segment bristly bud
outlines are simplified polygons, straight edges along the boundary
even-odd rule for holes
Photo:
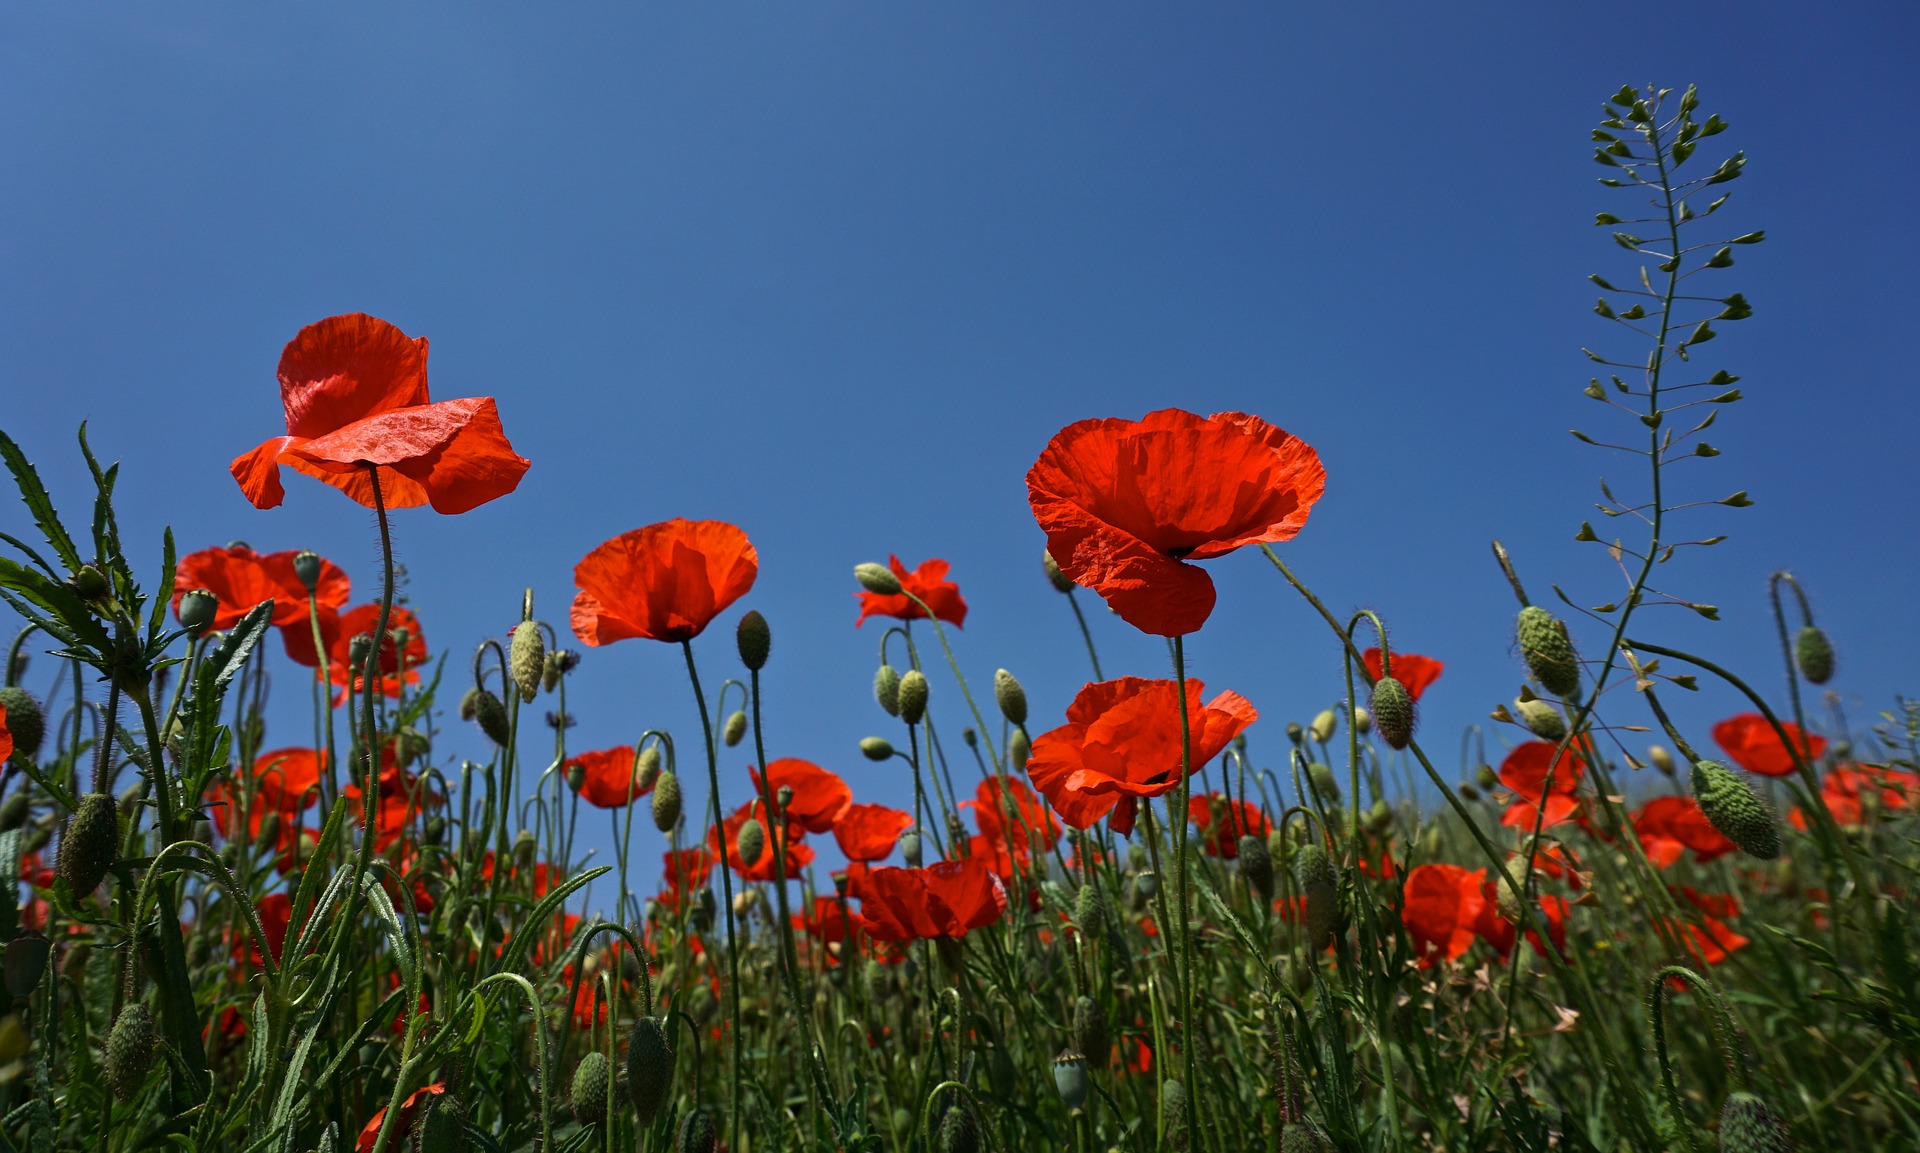
[[[1564,739],[1567,732],[1565,720],[1560,710],[1548,701],[1536,698],[1529,700],[1515,700],[1515,708],[1521,722],[1532,734],[1542,740],[1557,743]]]
[[[539,625],[527,619],[514,627],[509,648],[509,670],[522,700],[533,700],[541,688],[545,670],[546,656],[544,641]]]
[[[1031,755],[1032,748],[1031,742],[1024,731],[1016,728],[1009,737],[1007,751],[1009,764],[1015,772],[1023,772]]]
[[[1170,1150],[1180,1151],[1188,1149],[1188,1133],[1185,1116],[1188,1105],[1188,1098],[1183,1082],[1174,1078],[1169,1078],[1163,1083],[1159,1109],[1163,1122],[1165,1146]]]
[[[1410,741],[1415,721],[1415,702],[1405,686],[1397,677],[1383,676],[1375,684],[1371,698],[1370,706],[1375,726],[1382,739],[1394,750],[1405,749]]]
[[[1341,796],[1337,779],[1331,767],[1323,762],[1313,762],[1308,765],[1307,774],[1313,791],[1326,803],[1330,805],[1338,804]]]
[[[1084,1106],[1091,1089],[1091,1082],[1084,1056],[1076,1050],[1066,1049],[1055,1056],[1052,1065],[1056,1089],[1070,1112],[1077,1113]]]
[[[218,612],[219,602],[217,595],[210,590],[203,588],[195,588],[184,593],[180,601],[178,615],[182,627],[195,637],[202,635],[212,624]]]
[[[1798,634],[1795,645],[1796,660],[1802,675],[1810,684],[1823,685],[1830,680],[1834,671],[1834,653],[1830,640],[1822,630],[1808,623]]]
[[[1295,853],[1294,870],[1296,883],[1305,899],[1305,917],[1309,949],[1317,953],[1332,943],[1338,924],[1338,875],[1324,848],[1314,840],[1298,847]]]
[[[736,837],[736,845],[740,861],[749,868],[755,865],[760,859],[766,847],[766,833],[764,825],[757,817],[749,817],[742,825]]]
[[[876,672],[874,684],[874,694],[876,701],[889,716],[898,717],[900,713],[899,692],[902,677],[891,664],[882,663]]]
[[[996,700],[1003,715],[1009,723],[1017,727],[1025,725],[1028,715],[1028,703],[1023,687],[1010,671],[1003,668],[995,671],[994,688]]]
[[[83,899],[94,891],[106,877],[117,857],[119,847],[118,836],[119,810],[114,798],[106,793],[91,793],[82,797],[77,808],[69,818],[58,851],[56,870],[76,899]]]
[[[969,749],[973,749],[977,748],[978,742],[978,735],[971,726],[962,728],[962,736],[963,742]]]
[[[1724,1102],[1720,1117],[1719,1143],[1722,1153],[1792,1153],[1793,1143],[1783,1121],[1758,1097],[1750,1093],[1735,1091]]]
[[[508,713],[500,698],[487,689],[477,689],[472,701],[476,720],[484,734],[497,745],[504,748],[509,742],[511,737]]]
[[[124,1105],[132,1101],[138,1095],[154,1063],[158,1045],[158,1037],[152,1014],[144,1003],[136,1001],[125,1006],[116,1020],[109,1034],[106,1053],[106,1069],[108,1084],[115,1100]]]
[[[1693,763],[1690,779],[1692,790],[1702,812],[1716,829],[1750,855],[1766,860],[1776,859],[1781,853],[1781,843],[1772,813],[1745,780],[1717,762],[1704,760]]]
[[[1315,742],[1324,744],[1331,739],[1337,729],[1338,715],[1334,709],[1326,709],[1317,714],[1308,729],[1309,734]]]
[[[703,1109],[696,1107],[684,1116],[679,1126],[676,1141],[676,1153],[715,1153],[717,1146],[717,1132],[711,1116]]]
[[[900,719],[908,725],[917,725],[924,716],[928,701],[929,687],[926,676],[918,669],[911,669],[901,677],[899,692]]]
[[[1352,711],[1352,718],[1354,727],[1357,732],[1364,734],[1372,731],[1373,723],[1371,714],[1366,708],[1356,707]]]
[[[1251,886],[1264,902],[1271,903],[1274,893],[1275,874],[1273,861],[1265,839],[1252,833],[1240,837],[1238,843],[1238,858],[1240,875]]]
[[[1077,891],[1075,901],[1074,921],[1083,936],[1090,940],[1097,940],[1103,935],[1105,918],[1105,902],[1097,884],[1083,883]]]
[[[748,727],[748,718],[744,710],[736,710],[726,718],[723,726],[722,739],[725,746],[730,748],[738,746],[745,737]]]
[[[477,718],[478,708],[478,699],[482,690],[476,687],[467,690],[460,699],[457,711],[459,718],[464,721],[473,721]]]
[[[1539,606],[1528,606],[1519,613],[1517,624],[1518,643],[1524,660],[1533,678],[1551,693],[1564,699],[1572,699],[1578,694],[1580,675],[1579,664],[1564,623]]]
[[[1077,587],[1063,572],[1049,551],[1043,550],[1043,572],[1054,589],[1063,594],[1069,594]]]
[[[966,1097],[961,1094],[946,1110],[939,1127],[936,1147],[939,1153],[978,1153],[981,1146],[981,1137],[979,1124]]]
[[[322,557],[310,550],[302,550],[295,555],[293,566],[296,577],[310,593],[316,589],[322,570]]]
[[[682,806],[682,793],[676,774],[670,771],[661,771],[658,777],[652,795],[652,816],[657,829],[663,833],[670,832],[679,822]]]
[[[663,757],[660,745],[656,743],[646,746],[638,755],[634,773],[634,791],[636,795],[645,793],[654,788],[661,772]]]
[[[530,829],[522,828],[516,834],[510,851],[517,865],[522,869],[529,868],[535,861],[538,849],[536,838]]]
[[[627,1076],[628,1094],[642,1126],[651,1124],[671,1092],[674,1074],[675,1054],[658,1018],[643,1016],[637,1020],[630,1036],[627,1057]]]
[[[45,726],[44,711],[37,699],[25,690],[16,686],[0,687],[0,720],[13,740],[14,755],[30,762],[35,757],[44,738]]]
[[[1312,1123],[1304,1120],[1285,1124],[1282,1129],[1279,1153],[1331,1153],[1333,1147]]]
[[[867,591],[881,595],[898,595],[904,591],[899,578],[886,566],[869,562],[856,565],[854,572],[857,580]]]
[[[411,1136],[411,1153],[464,1153],[468,1146],[464,1109],[457,1096],[448,1092],[430,1097],[423,1103],[414,1121]]]
[[[739,656],[744,666],[751,671],[758,671],[764,668],[769,658],[771,646],[771,634],[767,619],[757,610],[749,610],[740,620],[736,629],[736,641]]]
[[[609,1064],[605,1055],[596,1049],[587,1053],[577,1065],[571,1084],[570,1105],[574,1117],[582,1126],[606,1121],[610,1084]]]
[[[1675,763],[1671,752],[1661,745],[1653,745],[1648,748],[1648,759],[1655,769],[1667,777],[1673,777],[1676,771]]]
[[[860,750],[867,759],[877,762],[882,762],[891,758],[894,754],[894,749],[886,739],[878,736],[869,736],[861,740],[859,744]]]
[[[1093,1067],[1105,1067],[1111,1052],[1112,1043],[1107,1013],[1097,1000],[1083,995],[1075,999],[1072,1022],[1074,1045],[1082,1054],[1092,1054],[1088,1059]]]

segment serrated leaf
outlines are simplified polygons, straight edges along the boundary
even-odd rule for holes
[[[35,468],[16,444],[4,431],[0,431],[0,455],[14,479],[17,487],[35,522],[57,557],[70,571],[79,570],[83,562],[70,536],[60,521],[49,494]]]

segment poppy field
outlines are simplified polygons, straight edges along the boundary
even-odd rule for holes
[[[1730,271],[1764,235],[1721,233],[1715,217],[1746,164],[1692,90],[1617,91],[1592,134],[1617,268],[1598,276],[1590,385],[1607,427],[1574,435],[1622,469],[1579,536],[1619,572],[1613,603],[1578,605],[1495,542],[1489,573],[1512,586],[1513,684],[1486,686],[1492,717],[1422,714],[1444,660],[1400,649],[1362,590],[1314,590],[1289,562],[1311,555],[1314,505],[1338,478],[1282,412],[1092,416],[1054,432],[1024,478],[1046,551],[1032,566],[1085,646],[1086,678],[1061,716],[1039,716],[1018,676],[963,641],[967,604],[944,559],[847,558],[861,625],[879,633],[870,731],[847,734],[847,750],[912,781],[910,808],[861,795],[842,773],[786,754],[761,723],[762,693],[806,674],[752,598],[763,558],[740,526],[712,519],[617,525],[578,561],[566,619],[537,616],[529,591],[509,632],[399,602],[392,544],[422,507],[451,517],[512,495],[528,469],[493,398],[434,399],[427,339],[362,312],[322,318],[293,334],[276,363],[286,429],[232,460],[233,481],[259,510],[313,480],[372,512],[383,564],[359,573],[314,553],[188,541],[116,518],[118,471],[78,438],[95,491],[55,501],[24,447],[0,432],[0,454],[23,502],[0,531],[0,595],[15,618],[0,709],[0,951],[11,1010],[0,1017],[0,1145],[27,1151],[786,1153],[1563,1151],[1920,1149],[1920,959],[1911,898],[1920,864],[1920,704],[1894,697],[1865,722],[1818,705],[1844,654],[1790,572],[1768,579],[1780,663],[1740,670],[1668,642],[1655,609],[1718,616],[1678,593],[1688,555],[1738,530],[1747,494],[1700,497],[1717,452],[1703,436],[1742,396],[1710,341],[1754,313]],[[1254,565],[1326,625],[1308,639],[1345,675],[1310,706],[1190,675],[1187,640],[1231,631],[1208,568]],[[569,743],[568,689],[607,645],[633,645],[680,673],[701,725],[594,750]],[[1164,668],[1103,666],[1089,612],[1166,642]],[[1749,705],[1694,730],[1686,695],[1711,682]],[[268,668],[312,724],[268,724]]]

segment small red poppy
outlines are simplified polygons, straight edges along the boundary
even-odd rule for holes
[[[744,804],[725,820],[720,837],[710,828],[705,847],[717,860],[720,856],[720,839],[724,838],[726,863],[748,881],[769,881],[780,879],[776,874],[776,839],[785,856],[785,880],[799,879],[814,859],[814,850],[805,842],[797,824],[782,826],[777,822],[769,826],[764,806],[757,800]],[[752,866],[745,864],[739,852],[738,835],[750,817],[760,819],[765,830],[767,841]]]
[[[1569,749],[1562,751],[1556,744],[1540,741],[1528,741],[1514,748],[1504,760],[1499,771],[1500,782],[1516,795],[1501,818],[1504,826],[1531,829],[1538,818],[1538,810],[1544,805],[1543,829],[1572,820],[1579,809],[1578,789],[1582,768],[1580,758]]]
[[[776,795],[783,787],[792,789],[794,794],[783,810],[786,820],[810,833],[828,833],[853,802],[852,790],[840,776],[810,762],[797,758],[781,758],[768,763],[766,775],[766,787]],[[760,774],[750,766],[749,771],[757,793],[761,785]]]
[[[1464,954],[1479,934],[1479,926],[1487,902],[1483,887],[1487,870],[1469,870],[1451,863],[1429,863],[1417,867],[1407,874],[1403,887],[1402,919],[1424,969],[1439,959],[1452,961]]]
[[[595,646],[635,637],[678,643],[699,635],[719,613],[750,590],[757,575],[757,553],[742,530],[726,522],[676,519],[629,531],[596,547],[574,567],[575,580],[580,589],[572,606],[571,624],[581,642]]]
[[[946,937],[957,938],[999,920],[1006,906],[1006,890],[984,862],[974,857],[915,869],[889,868],[874,869],[861,881],[855,893],[861,900],[864,925],[873,937],[887,942]]]
[[[1436,659],[1414,653],[1395,652],[1392,657],[1392,673],[1407,689],[1411,697],[1417,701],[1427,687],[1439,678],[1444,670],[1444,663]],[[1384,662],[1381,649],[1374,647],[1364,650],[1362,656],[1371,681],[1378,681],[1384,673]]]
[[[582,753],[566,760],[564,768],[569,771],[577,767],[584,774],[579,795],[594,806],[607,809],[623,808],[632,801],[651,792],[653,785],[650,781],[644,789],[638,786],[635,750],[627,745]]]
[[[792,914],[791,919],[794,928],[802,932],[810,942],[817,943],[828,967],[834,967],[846,960],[849,953],[859,951],[867,942],[861,915],[851,910],[837,897],[815,896],[810,910]]]
[[[363,666],[352,659],[353,640],[361,635],[371,636],[379,624],[380,608],[378,603],[361,605],[340,614],[325,608],[319,612],[320,639],[328,649],[327,669],[338,703],[350,682],[356,692],[365,690]],[[419,618],[411,609],[397,605],[391,607],[386,638],[380,649],[380,690],[386,697],[399,697],[406,686],[420,681],[420,668],[430,661],[430,653]],[[313,630],[310,624],[287,627],[282,633],[288,657],[296,663],[319,670],[321,666],[313,641]]]
[[[1864,822],[1868,803],[1872,802],[1885,811],[1920,807],[1920,774],[1876,765],[1851,765],[1837,767],[1826,774],[1821,783],[1821,794],[1836,823],[1843,827],[1858,827]],[[1804,832],[1807,826],[1804,816],[1796,809],[1790,815],[1791,822]]]
[[[1256,417],[1232,412],[1203,416],[1168,408],[1136,420],[1085,419],[1056,433],[1027,475],[1030,505],[1047,538],[1047,549],[1070,581],[1098,592],[1125,621],[1150,634],[1176,636],[1199,630],[1214,608],[1215,590],[1208,574],[1186,562],[1223,556],[1244,545],[1294,539],[1325,488],[1325,470],[1311,446]]]
[[[912,813],[882,805],[861,803],[848,805],[834,824],[832,831],[839,848],[850,861],[869,862],[882,860],[891,855],[902,833],[914,823]]]
[[[1208,855],[1226,859],[1237,859],[1239,851],[1239,838],[1248,834],[1264,838],[1272,829],[1271,823],[1259,806],[1243,800],[1229,801],[1218,793],[1190,796],[1188,808],[1189,823],[1202,831],[1204,851]]]
[[[383,852],[400,840],[410,820],[416,815],[441,803],[445,799],[432,790],[426,780],[389,762],[382,770],[378,782],[375,847]],[[364,827],[363,791],[357,781],[344,787],[341,792],[342,801],[351,805],[353,818]]]
[[[1773,777],[1789,776],[1796,771],[1793,754],[1764,716],[1758,713],[1745,713],[1728,718],[1716,724],[1712,730],[1714,740],[1736,764],[1750,772]],[[1800,749],[1805,759],[1810,763],[1818,759],[1826,750],[1826,740],[1816,734],[1804,733],[1791,722],[1781,722],[1780,727]]]
[[[309,633],[308,592],[294,570],[295,550],[261,555],[245,544],[236,543],[223,547],[211,547],[188,554],[177,561],[172,609],[177,620],[182,599],[188,591],[201,587],[213,593],[218,602],[210,630],[229,631],[253,608],[269,599],[276,602],[271,623],[284,631],[296,628]],[[323,610],[341,610],[350,596],[350,580],[342,569],[323,558],[312,597]]]
[[[284,349],[278,372],[288,435],[272,438],[234,460],[230,470],[251,503],[262,509],[278,506],[285,496],[278,469],[283,463],[335,487],[363,506],[376,505],[367,465],[376,465],[383,502],[392,509],[430,504],[439,513],[461,513],[513,491],[530,462],[514,453],[504,434],[493,398],[471,398],[433,403],[428,399],[426,338],[410,339],[393,324],[358,312],[328,318],[304,328]]]
[[[866,591],[857,592],[861,605],[857,628],[870,616],[883,616],[906,620],[924,619],[927,614],[905,594],[911,593],[930,608],[935,618],[961,628],[968,608],[956,584],[945,579],[949,568],[948,561],[930,558],[912,572],[908,571],[897,556],[889,555],[889,567],[906,592],[898,594],[882,594]]]
[[[662,888],[656,900],[665,908],[676,913],[682,909],[686,900],[706,885],[715,859],[703,845],[691,848],[663,853]]]
[[[1004,794],[998,777],[987,777],[977,787],[975,800],[959,803],[961,808],[971,809],[980,834],[969,839],[970,854],[987,860],[995,873],[1004,879],[1011,879],[1016,864],[1023,867],[1031,863],[1036,855],[1052,849],[1059,839],[1061,825],[1048,808],[1023,781],[1011,778],[1006,781]]]
[[[1735,846],[1709,822],[1696,801],[1689,796],[1663,796],[1651,800],[1632,816],[1632,824],[1648,856],[1657,867],[1664,869],[1677,862],[1684,853],[1691,850],[1697,863],[1706,863],[1732,852]]]

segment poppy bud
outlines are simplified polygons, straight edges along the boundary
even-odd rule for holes
[[[118,808],[113,797],[104,793],[91,793],[82,797],[77,808],[69,818],[59,848],[56,866],[57,875],[65,880],[75,899],[84,898],[95,890],[105,878],[118,854]]]
[[[1518,713],[1522,724],[1537,737],[1545,741],[1557,743],[1565,738],[1567,731],[1565,721],[1559,709],[1547,701],[1535,698],[1530,700],[1516,700],[1515,709]]]
[[[978,736],[974,729],[970,727],[964,727],[962,731],[962,736],[963,742],[969,749],[973,749],[977,748],[978,742]]]
[[[503,748],[509,743],[511,735],[507,710],[499,697],[485,689],[476,689],[473,701],[475,718],[484,734],[497,745]]]
[[[1014,726],[1024,726],[1028,715],[1028,702],[1023,687],[1008,670],[1003,668],[996,671],[994,679],[994,689],[997,702],[1006,720]]]
[[[1151,900],[1157,896],[1159,891],[1159,879],[1156,873],[1150,871],[1137,874],[1134,880],[1134,886],[1137,893],[1147,900]]]
[[[679,1127],[675,1145],[676,1153],[715,1153],[717,1146],[717,1132],[711,1116],[703,1109],[696,1107],[684,1116]]]
[[[423,832],[423,841],[430,846],[436,846],[443,843],[447,827],[446,819],[438,816],[428,818],[424,825]]]
[[[123,1105],[132,1102],[143,1086],[156,1056],[158,1037],[151,1012],[143,1002],[133,1002],[122,1009],[109,1034],[106,1053],[106,1069],[108,1084],[114,1098]]]
[[[1377,799],[1369,810],[1367,821],[1368,828],[1375,833],[1383,833],[1392,825],[1393,813],[1391,808],[1384,799]]]
[[[31,797],[27,789],[23,787],[7,797],[6,801],[0,804],[0,832],[9,831],[20,828],[31,814]]]
[[[216,594],[206,588],[196,588],[183,593],[178,606],[178,618],[183,628],[195,638],[205,633],[215,620],[219,607],[219,600]]]
[[[1331,767],[1321,761],[1308,764],[1308,775],[1313,791],[1327,804],[1338,804],[1340,799],[1340,791],[1337,780]]]
[[[1183,1083],[1178,1079],[1168,1078],[1162,1086],[1160,1108],[1166,1145],[1171,1150],[1183,1150],[1187,1148],[1187,1133],[1184,1115],[1189,1101]]]
[[[663,759],[659,744],[646,746],[639,754],[634,772],[634,787],[636,796],[653,788],[660,773]]]
[[[1323,744],[1330,740],[1337,729],[1338,715],[1333,709],[1326,709],[1317,714],[1309,727],[1309,734],[1315,742]]]
[[[758,671],[765,667],[770,654],[771,642],[770,628],[763,614],[756,610],[749,610],[740,620],[736,629],[736,641],[738,653],[744,666],[753,671]]]
[[[897,717],[900,711],[899,692],[901,677],[897,670],[889,664],[883,662],[875,674],[874,693],[876,701],[888,715]]]
[[[20,687],[10,685],[0,689],[0,721],[12,738],[15,756],[32,761],[40,746],[45,732],[44,711],[36,698]]]
[[[692,916],[692,922],[696,930],[703,933],[709,931],[713,926],[718,906],[712,887],[703,887],[696,896]],[[705,992],[705,986],[696,986],[698,991]]]
[[[546,662],[545,645],[539,625],[531,620],[519,622],[513,631],[509,649],[509,670],[522,700],[532,700],[541,688]]]
[[[657,829],[663,833],[669,832],[677,825],[681,815],[682,803],[682,792],[676,774],[670,771],[662,771],[659,775],[652,793],[652,815]]]
[[[523,868],[532,866],[537,853],[537,844],[533,833],[528,829],[522,828],[517,833],[512,844],[511,853],[516,863]]]
[[[1104,1067],[1111,1052],[1112,1043],[1107,1013],[1097,1000],[1083,995],[1075,999],[1072,1020],[1074,1047],[1084,1054],[1092,1054],[1090,1061],[1096,1067]]]
[[[1539,606],[1528,606],[1519,613],[1517,624],[1518,645],[1532,677],[1552,694],[1570,700],[1578,694],[1580,674],[1579,664],[1564,623]]]
[[[587,1053],[577,1065],[571,1084],[571,1110],[576,1120],[584,1126],[606,1120],[610,1081],[608,1060],[602,1052],[595,1050]]]
[[[1777,859],[1782,849],[1772,813],[1747,782],[1719,763],[1704,760],[1693,763],[1690,778],[1691,788],[1702,812],[1716,829],[1750,855],[1766,860]]]
[[[1260,896],[1262,900],[1270,902],[1273,896],[1275,875],[1272,858],[1264,838],[1251,834],[1240,836],[1238,843],[1238,856],[1240,875]]]
[[[1280,1144],[1280,1153],[1331,1153],[1332,1147],[1327,1140],[1310,1121],[1287,1122],[1283,1127]]]
[[[577,761],[569,763],[565,770],[565,778],[570,788],[577,794],[583,788],[586,780],[586,770],[584,765]]]
[[[1098,885],[1083,882],[1076,894],[1074,922],[1084,936],[1092,938],[1101,934],[1104,921],[1104,903]]]
[[[1492,766],[1483,763],[1476,771],[1476,781],[1482,789],[1492,789],[1498,782],[1498,775]]]
[[[1353,724],[1356,731],[1363,734],[1371,731],[1373,726],[1372,716],[1367,709],[1360,707],[1355,707],[1352,711]]]
[[[1032,750],[1031,742],[1023,730],[1017,729],[1009,736],[1008,747],[1008,757],[1010,765],[1016,772],[1024,771]]]
[[[73,574],[67,583],[82,599],[92,602],[106,597],[111,591],[110,581],[94,565],[84,565]]]
[[[722,737],[725,746],[731,748],[740,744],[746,734],[748,726],[748,719],[744,710],[735,710],[724,722]]]
[[[766,847],[766,829],[757,817],[749,817],[740,828],[736,837],[736,845],[741,863],[750,868],[759,861]]]
[[[363,670],[373,650],[373,639],[370,633],[362,633],[354,636],[349,643],[349,663],[356,673]]]
[[[1482,794],[1472,781],[1461,780],[1456,787],[1456,791],[1461,799],[1471,803],[1478,800]]]
[[[856,566],[854,571],[857,580],[867,591],[884,596],[899,595],[904,591],[899,579],[888,567],[875,563],[868,562]]]
[[[1296,850],[1294,865],[1295,880],[1305,899],[1305,916],[1309,948],[1316,952],[1323,950],[1332,942],[1338,923],[1338,876],[1323,846],[1310,840]]]
[[[869,736],[861,740],[859,746],[863,755],[871,761],[880,762],[890,759],[894,754],[894,750],[890,743],[884,738],[876,736]]]
[[[1403,683],[1397,677],[1383,676],[1375,684],[1371,699],[1371,712],[1382,739],[1394,750],[1405,749],[1410,741],[1414,723],[1415,708],[1413,699]]]
[[[744,918],[748,916],[759,901],[761,895],[759,890],[749,888],[735,894],[733,898],[733,910],[736,918]]]
[[[1825,632],[1809,623],[1801,629],[1797,636],[1795,648],[1797,662],[1803,677],[1810,683],[1817,685],[1825,684],[1832,677],[1834,669],[1834,652],[1830,641]]]
[[[1665,776],[1672,777],[1675,772],[1675,763],[1671,754],[1664,746],[1654,745],[1648,748],[1648,758],[1653,767]]]
[[[899,845],[903,858],[909,867],[920,868],[923,859],[922,840],[919,831],[915,829],[908,829],[900,838]]]
[[[322,558],[310,550],[300,550],[293,559],[293,568],[297,578],[310,593],[316,589],[322,570]]]
[[[1049,551],[1043,550],[1043,571],[1053,588],[1064,595],[1072,592],[1076,586],[1073,581],[1066,577],[1058,564]]]
[[[1076,1050],[1066,1048],[1053,1059],[1053,1075],[1056,1088],[1070,1112],[1077,1113],[1084,1105],[1092,1088],[1084,1056]]]
[[[977,1153],[981,1146],[981,1137],[979,1125],[965,1096],[961,1096],[947,1109],[939,1127],[937,1145],[938,1153]]]
[[[46,971],[51,945],[45,935],[33,930],[26,930],[7,943],[0,958],[0,969],[4,974],[4,982],[9,995],[16,1000],[30,996]]]
[[[917,725],[923,717],[926,709],[929,691],[927,679],[919,669],[911,669],[900,678],[899,699],[900,718],[908,725]]]
[[[459,718],[464,721],[474,721],[477,717],[479,696],[482,690],[476,687],[467,690],[460,699],[457,711]]]
[[[1782,1120],[1758,1097],[1748,1092],[1733,1092],[1724,1102],[1720,1117],[1719,1143],[1723,1153],[1791,1153],[1793,1144]]]
[[[468,1146],[463,1106],[458,1098],[450,1092],[429,1097],[423,1104],[413,1123],[411,1135],[413,1153],[462,1153]]]
[[[675,1054],[658,1018],[643,1016],[637,1020],[630,1036],[626,1061],[628,1094],[642,1125],[650,1125],[670,1093],[674,1074]]]

